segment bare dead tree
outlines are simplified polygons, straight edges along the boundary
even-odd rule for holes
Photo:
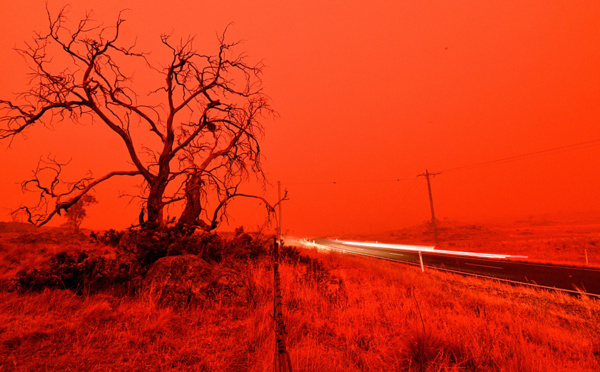
[[[32,179],[24,181],[24,189],[36,189],[40,194],[38,205],[22,207],[31,223],[40,226],[73,205],[100,183],[121,177],[140,177],[143,185],[140,196],[145,204],[144,226],[152,228],[163,225],[163,212],[167,205],[181,203],[184,209],[176,223],[212,231],[225,218],[228,204],[236,197],[252,197],[264,202],[270,214],[274,209],[264,198],[239,192],[240,185],[252,174],[264,181],[259,142],[263,129],[260,121],[272,113],[267,97],[263,94],[260,79],[262,64],[250,65],[245,55],[236,53],[237,43],[227,43],[225,33],[217,37],[218,47],[214,54],[202,54],[193,47],[193,37],[175,44],[167,34],[160,39],[170,58],[163,67],[154,67],[145,54],[137,51],[134,45],[123,45],[120,40],[124,19],[121,14],[111,28],[94,22],[89,13],[75,25],[70,25],[64,7],[55,18],[47,10],[49,26],[47,34],[39,34],[19,52],[30,62],[31,80],[28,89],[12,100],[0,100],[0,140],[11,141],[18,135],[41,125],[67,125],[92,119],[117,136],[127,152],[132,168],[112,171],[100,176],[87,175],[74,182],[61,180],[61,169],[66,165],[52,160],[41,162]],[[147,76],[161,76],[163,83],[144,92],[136,91],[131,78],[124,72],[130,60],[147,68]],[[48,178],[39,177],[42,172],[53,174]],[[144,129],[142,135],[136,130],[140,125]]]

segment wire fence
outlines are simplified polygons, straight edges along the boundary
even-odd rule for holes
[[[280,247],[283,243],[283,241],[279,242],[275,236],[273,250],[274,291],[274,314],[276,342],[275,355],[275,371],[284,372],[291,372],[292,370],[290,355],[287,351],[285,339],[286,335],[285,324],[283,318],[282,305],[281,282],[279,270],[279,251]]]

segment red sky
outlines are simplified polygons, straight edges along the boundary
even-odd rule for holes
[[[426,183],[416,175],[428,170],[441,173],[432,180],[437,218],[475,222],[522,218],[537,215],[592,217],[600,215],[600,140],[580,149],[545,153],[540,156],[456,170],[451,169],[600,139],[600,1],[382,1],[374,2],[354,1],[180,1],[171,6],[161,1],[127,1],[125,38],[138,37],[139,49],[153,51],[152,58],[161,59],[160,33],[173,33],[174,37],[197,35],[197,48],[212,53],[216,35],[231,22],[230,40],[244,39],[242,47],[253,61],[265,61],[264,87],[279,115],[265,122],[264,165],[270,183],[265,196],[274,201],[278,180],[288,189],[290,200],[284,203],[284,231],[299,235],[312,235],[383,231],[423,222],[429,217]],[[8,212],[24,200],[18,182],[30,174],[41,155],[55,154],[62,159],[71,159],[73,176],[91,169],[99,174],[122,163],[123,150],[116,138],[99,126],[75,126],[67,122],[50,129],[38,128],[15,140],[11,148],[1,145],[0,219],[9,220]],[[4,3],[0,17],[1,99],[12,98],[12,93],[23,90],[27,80],[22,58],[14,50],[47,25],[43,0]],[[126,191],[130,185],[122,183],[99,189],[100,204],[91,208],[84,226],[96,228],[124,227],[137,220],[138,207],[127,207],[125,199],[114,199],[119,191]],[[110,23],[124,6],[122,1],[72,1],[71,15],[74,20],[93,8],[96,18]],[[259,225],[263,209],[254,203],[239,203],[231,225]],[[49,1],[50,10],[55,12],[67,2]]]

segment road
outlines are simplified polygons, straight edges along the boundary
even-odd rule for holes
[[[557,289],[577,294],[580,290],[590,295],[600,297],[600,269],[522,262],[505,259],[512,258],[508,255],[476,254],[478,253],[446,251],[438,251],[430,247],[422,247],[408,246],[404,249],[397,245],[391,248],[392,245],[355,242],[345,242],[323,238],[310,239],[317,244],[345,252],[413,264],[420,265],[419,250],[421,253],[424,266],[469,275],[499,279],[512,282],[524,283],[552,289]]]

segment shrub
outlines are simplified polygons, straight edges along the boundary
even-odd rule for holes
[[[108,230],[102,234],[98,233],[90,233],[92,241],[117,247],[119,253],[133,256],[143,268],[147,267],[162,257],[187,254],[194,254],[207,261],[214,262],[220,262],[226,257],[233,259],[253,260],[269,253],[266,244],[237,228],[235,237],[229,241],[224,241],[219,235],[212,233],[193,233],[188,229],[176,226],[153,230],[139,229],[129,229],[125,231]]]
[[[110,259],[102,256],[90,255],[83,251],[77,252],[60,252],[51,257],[46,265],[40,269],[26,270],[19,271],[16,276],[17,288],[21,290],[38,291],[47,288],[59,288],[72,290],[79,294],[92,291],[96,291],[131,281],[138,273],[138,265],[133,261],[122,258]]]
[[[232,257],[234,259],[251,260],[255,260],[269,253],[268,246],[265,242],[262,242],[248,234],[243,232],[238,234],[231,240],[227,243],[225,248],[226,250],[225,254]]]
[[[99,290],[115,284],[123,284],[144,275],[153,263],[162,257],[192,254],[208,262],[220,262],[225,259],[234,260],[254,260],[268,253],[267,245],[241,230],[231,241],[225,241],[216,234],[209,233],[199,234],[193,233],[188,229],[174,226],[161,229],[152,230],[131,228],[124,231],[109,230],[102,233],[90,233],[89,238],[94,242],[116,247],[116,258],[110,259],[102,256],[90,255],[84,251],[60,252],[51,257],[45,266],[39,269],[18,271],[15,282],[17,289],[35,291],[47,288],[58,288],[69,289],[79,293]]]
[[[93,231],[90,234],[90,238],[92,242],[108,245],[113,247],[117,247],[122,238],[126,231],[117,231],[113,229],[109,229],[103,233],[97,233]]]
[[[153,230],[137,230],[131,229],[123,234],[117,246],[118,250],[122,253],[131,254],[143,268],[147,267],[162,257],[187,254],[194,254],[208,261],[218,262],[222,261],[225,244],[217,234],[194,234],[186,230],[179,227],[166,227],[168,228]]]
[[[225,243],[217,234],[208,233],[196,236],[195,246],[190,253],[199,255],[202,258],[207,261],[220,262],[223,260],[223,255],[224,251]]]
[[[297,247],[292,246],[282,245],[279,250],[279,253],[281,261],[288,263],[292,265],[296,265],[302,260],[310,259],[310,257],[301,254]]]

